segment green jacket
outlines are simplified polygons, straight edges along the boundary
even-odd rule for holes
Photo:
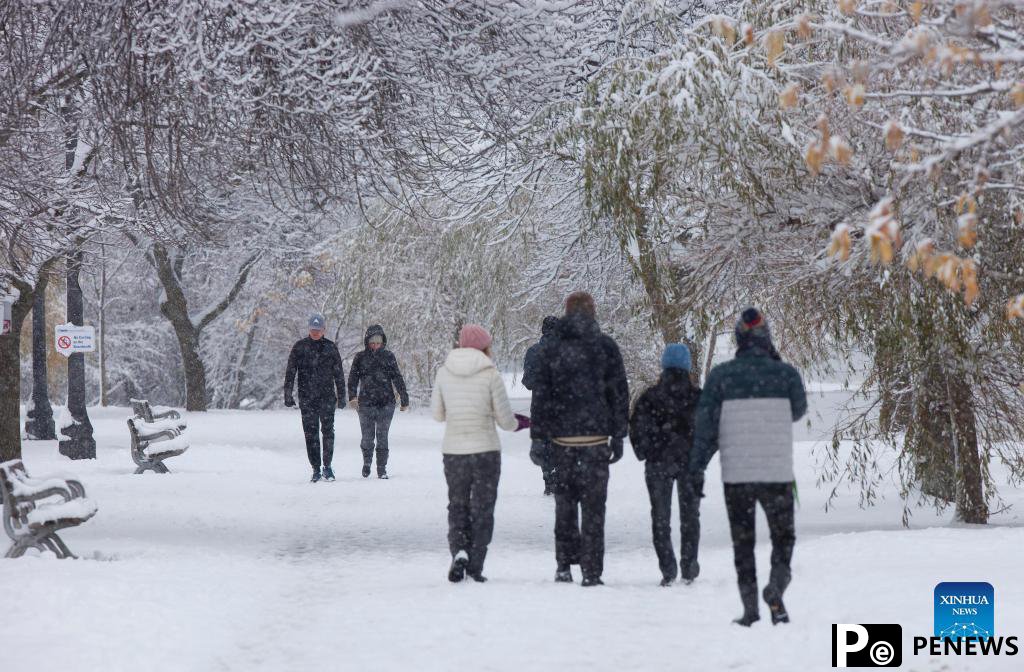
[[[793,480],[792,451],[792,423],[803,417],[807,410],[806,393],[799,373],[795,368],[772,357],[762,348],[753,347],[737,352],[736,358],[715,367],[706,381],[696,413],[696,426],[689,464],[690,473],[703,473],[715,452],[722,450],[722,474],[724,482],[776,482]]]

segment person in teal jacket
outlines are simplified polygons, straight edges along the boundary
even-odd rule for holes
[[[782,597],[791,579],[790,563],[795,543],[794,505],[793,424],[805,415],[807,408],[806,394],[799,371],[782,361],[772,342],[769,327],[762,313],[754,307],[742,312],[735,331],[737,347],[735,359],[715,367],[708,376],[697,408],[695,433],[689,464],[692,476],[702,475],[714,454],[719,453],[739,588],[745,613],[734,622],[747,627],[759,619],[758,586],[754,554],[756,506],[759,502],[767,517],[772,542],[771,575],[762,595],[771,610],[773,625],[790,621]]]

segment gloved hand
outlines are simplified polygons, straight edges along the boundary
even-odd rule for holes
[[[400,412],[406,412],[409,410],[409,406],[407,405],[400,407]]]
[[[346,405],[345,401],[343,399],[339,398],[337,402],[337,408],[339,409],[343,409],[347,406]]]
[[[352,397],[348,402],[348,406],[352,408],[353,409],[358,411],[359,407],[359,402],[357,397]]]
[[[531,462],[543,469],[547,467],[550,457],[550,450],[548,442],[541,439],[534,439],[531,444],[529,455]]]
[[[517,432],[531,427],[530,417],[516,413],[514,416],[517,421]]]
[[[295,406],[295,402],[293,396],[289,392],[285,394],[284,402],[285,406],[290,408]]]
[[[612,438],[610,441],[610,446],[612,450],[612,454],[609,459],[609,464],[613,464],[618,461],[623,457],[624,446],[624,442],[622,438]]]

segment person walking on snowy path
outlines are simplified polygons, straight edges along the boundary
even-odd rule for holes
[[[759,620],[758,586],[754,551],[755,539],[756,505],[760,503],[766,514],[772,545],[770,579],[763,592],[763,598],[770,608],[773,624],[790,622],[782,597],[791,579],[791,559],[795,543],[793,443],[792,423],[803,417],[807,410],[807,398],[801,376],[795,368],[782,362],[772,343],[769,327],[763,315],[756,308],[749,308],[742,313],[735,330],[737,349],[735,359],[717,366],[709,374],[698,406],[696,429],[689,465],[692,477],[702,475],[715,452],[719,451],[726,506],[730,525],[738,583],[744,612],[735,622],[746,627]]]
[[[700,535],[699,506],[703,491],[703,475],[691,476],[688,466],[689,456],[693,441],[695,414],[701,390],[690,381],[691,357],[689,349],[684,344],[670,344],[665,349],[661,360],[663,372],[657,383],[646,390],[639,398],[630,419],[630,441],[638,460],[645,462],[645,479],[651,503],[653,541],[663,579],[660,585],[669,586],[674,582],[679,571],[684,582],[691,583],[699,575],[698,548]],[[678,488],[681,539],[680,562],[677,569],[671,534],[673,487]]]
[[[494,514],[501,463],[501,444],[494,424],[506,431],[516,431],[520,424],[513,414],[501,376],[491,359],[491,336],[482,326],[467,323],[460,331],[458,347],[450,352],[444,364],[437,372],[431,398],[431,409],[435,420],[446,423],[442,447],[444,472],[448,488],[448,538],[452,561],[448,575],[449,582],[460,582],[466,574],[478,582],[487,581],[482,572],[494,525]]]
[[[532,391],[535,384],[541,351],[546,343],[551,339],[558,320],[556,316],[546,316],[542,323],[542,335],[540,341],[528,348],[525,354],[523,368],[522,382],[523,386]],[[551,447],[549,442],[540,442],[536,450],[531,449],[530,457],[533,462],[541,468],[545,486],[543,495],[551,495]]]
[[[408,411],[409,399],[406,387],[395,356],[387,347],[387,337],[381,325],[372,325],[367,329],[364,340],[364,350],[356,354],[353,360],[348,379],[348,394],[349,404],[357,409],[361,428],[361,449],[363,460],[362,477],[370,476],[375,447],[378,479],[388,479],[386,470],[389,454],[388,432],[394,415],[396,392],[400,400],[401,411]]]
[[[324,337],[325,317],[318,313],[309,318],[309,336],[298,341],[291,349],[285,376],[284,391],[284,402],[287,407],[295,407],[293,392],[297,375],[299,404],[308,458],[313,470],[311,482],[315,483],[322,478],[334,482],[335,477],[331,467],[334,443],[334,415],[336,407],[342,407],[340,400],[344,398],[345,382],[342,359],[335,343]],[[323,436],[322,461],[320,437],[321,431]]]
[[[604,534],[609,465],[622,458],[624,439],[628,433],[629,395],[627,378],[619,347],[612,338],[602,333],[598,325],[593,297],[585,292],[576,292],[567,296],[565,316],[558,320],[550,341],[542,346],[534,379],[531,406],[531,437],[535,451],[550,442],[552,455],[552,480],[556,503],[555,540],[557,582],[572,582],[571,564],[579,564],[583,575],[582,586],[603,585]]]

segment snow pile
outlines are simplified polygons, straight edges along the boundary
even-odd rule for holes
[[[66,520],[87,520],[96,514],[98,507],[94,501],[86,498],[79,498],[60,503],[38,506],[27,514],[27,520],[30,526],[41,526]]]

